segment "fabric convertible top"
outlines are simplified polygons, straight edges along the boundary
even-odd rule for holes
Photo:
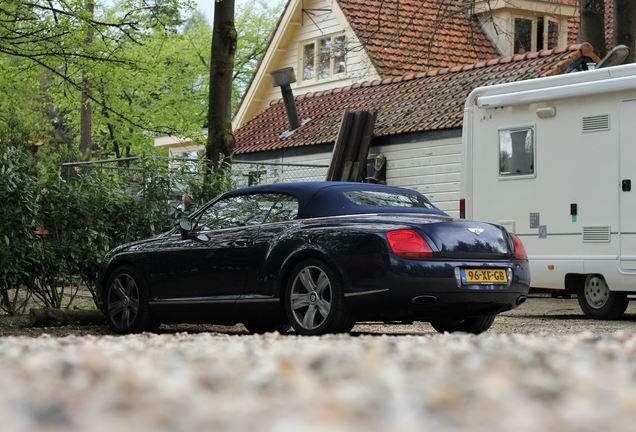
[[[424,196],[416,191],[383,185],[351,182],[299,182],[297,183],[284,183],[256,186],[234,190],[223,194],[221,198],[254,193],[281,193],[295,196],[299,202],[298,219],[353,214],[378,213],[419,213],[449,216],[437,208]],[[399,206],[372,206],[356,204],[343,193],[348,191],[366,191],[389,192],[413,195],[420,197],[430,204],[432,208],[403,207]]]

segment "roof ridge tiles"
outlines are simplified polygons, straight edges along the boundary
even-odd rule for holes
[[[500,64],[511,63],[534,59],[551,55],[578,51],[585,55],[596,57],[591,44],[586,42],[579,44],[571,44],[567,46],[550,49],[545,49],[535,52],[530,52],[508,56],[497,57],[486,61],[482,60],[476,62],[450,67],[436,68],[421,72],[410,72],[401,76],[390,77],[353,83],[349,85],[325,90],[305,93],[295,96],[295,100],[300,100],[340,93],[363,87],[373,87],[381,85],[385,85],[429,77],[483,68]],[[270,106],[283,103],[283,99],[279,98],[271,101]]]

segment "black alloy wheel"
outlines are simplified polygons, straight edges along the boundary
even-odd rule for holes
[[[286,290],[285,307],[289,321],[296,332],[305,335],[317,335],[329,333],[349,332],[355,323],[354,319],[346,309],[344,298],[344,289],[339,277],[324,263],[317,259],[307,259],[298,264],[291,273]]]
[[[481,315],[483,316],[472,317],[461,319],[440,319],[431,321],[430,323],[435,330],[440,333],[467,332],[465,333],[479,334],[489,329],[492,325],[496,315]]]
[[[104,310],[107,321],[113,331],[120,334],[133,333],[155,330],[158,326],[151,318],[149,311],[148,304],[147,291],[141,280],[136,274],[133,268],[129,266],[122,266],[115,270],[108,279],[105,287],[104,298]]]
[[[580,306],[585,315],[595,319],[613,320],[621,317],[627,308],[629,301],[625,292],[620,292],[610,291],[609,287],[602,275],[588,275],[583,283],[578,286],[577,291],[577,298]]]

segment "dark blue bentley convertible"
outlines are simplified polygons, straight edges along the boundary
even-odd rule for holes
[[[121,246],[108,253],[104,261],[98,286],[100,306],[113,330],[120,333],[154,330],[162,322],[200,322],[226,324],[242,323],[252,332],[287,331],[291,325],[297,333],[308,335],[350,331],[357,321],[429,321],[437,331],[482,333],[491,326],[497,313],[516,307],[524,301],[529,287],[529,270],[525,252],[519,239],[498,225],[452,219],[415,191],[379,185],[335,182],[317,182],[266,185],[231,191],[208,203],[173,230],[157,237]]]

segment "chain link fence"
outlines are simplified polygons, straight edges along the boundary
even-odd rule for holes
[[[237,187],[243,187],[267,184],[308,181],[320,181],[325,180],[329,165],[309,164],[294,164],[286,163],[233,161],[232,166],[232,177]],[[62,174],[64,178],[69,178],[73,171],[88,170],[93,169],[111,172],[122,180],[131,184],[131,189],[134,189],[134,184],[145,181],[142,177],[144,170],[139,165],[143,156],[81,162],[62,163]],[[177,172],[182,175],[190,173],[194,176],[199,172],[198,165],[204,163],[204,159],[186,158],[173,158],[152,156],[148,158]],[[174,184],[174,189],[181,189],[180,184]]]
[[[269,184],[308,181],[324,181],[328,170],[328,165],[304,164],[294,164],[276,163],[270,162],[266,163],[240,162],[234,161],[232,168],[233,175],[239,186],[250,186],[260,184]]]

